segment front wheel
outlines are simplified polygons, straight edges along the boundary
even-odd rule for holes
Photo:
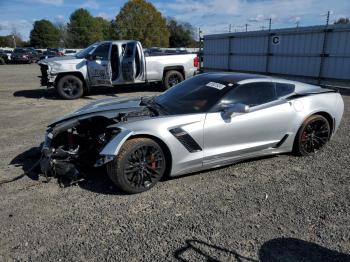
[[[161,147],[154,140],[146,138],[134,138],[136,139],[127,140],[122,147],[119,153],[115,159],[107,164],[107,174],[119,189],[128,193],[138,193],[146,191],[153,187],[161,178],[165,171],[166,163],[165,156]]]
[[[293,149],[294,153],[298,155],[303,156],[315,153],[324,147],[329,140],[331,132],[330,127],[328,120],[324,117],[320,115],[313,115],[305,120],[305,121],[300,128],[296,136]]]
[[[183,75],[178,71],[172,70],[167,72],[166,72],[164,77],[163,82],[165,89],[168,89],[183,81],[184,79]]]
[[[68,75],[64,76],[60,79],[59,80],[57,84],[57,91],[60,96],[65,99],[71,100],[80,98],[83,94],[84,92],[84,88],[82,80],[76,76],[72,75]]]

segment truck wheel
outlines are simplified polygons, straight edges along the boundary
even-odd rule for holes
[[[84,91],[84,86],[82,80],[77,77],[73,75],[67,75],[59,79],[59,80],[57,84],[57,91],[60,96],[64,99],[72,100],[73,99],[77,99],[81,97],[83,95]]]
[[[165,156],[160,145],[153,140],[148,138],[134,138],[126,141],[123,145],[115,159],[107,164],[107,174],[119,189],[128,193],[140,193],[148,190],[154,186],[161,178],[165,172],[166,164]]]
[[[5,60],[4,59],[0,57],[0,65],[4,65],[5,64]]]
[[[163,82],[165,89],[168,89],[177,84],[183,81],[184,79],[183,75],[178,71],[174,70],[173,70],[166,72],[164,77]]]

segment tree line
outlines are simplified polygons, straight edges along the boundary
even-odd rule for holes
[[[44,19],[34,22],[33,28],[30,33],[30,38],[29,42],[24,44],[38,48],[56,47],[83,48],[94,42],[113,39],[127,39],[138,40],[146,47],[196,47],[194,28],[190,23],[181,23],[172,18],[164,18],[160,12],[155,8],[153,4],[144,0],[129,0],[121,9],[113,21],[109,21],[101,17],[94,17],[88,10],[81,8],[74,11],[70,16],[68,23],[62,23],[54,24],[48,20]],[[12,36],[7,36],[6,42],[13,41]],[[19,38],[16,42],[19,46],[21,42]]]

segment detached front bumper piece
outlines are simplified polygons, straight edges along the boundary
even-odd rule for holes
[[[47,133],[45,137],[45,141],[42,150],[42,157],[40,163],[40,167],[43,174],[47,177],[64,177],[68,178],[72,180],[77,180],[79,176],[79,172],[75,165],[72,163],[72,159],[75,156],[61,149],[55,149],[50,147],[52,139],[52,133]]]

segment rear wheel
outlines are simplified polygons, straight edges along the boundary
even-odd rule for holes
[[[173,70],[166,72],[163,80],[164,86],[167,90],[168,89],[177,84],[183,81],[184,79],[183,75],[178,71],[174,70]]]
[[[294,153],[303,156],[315,153],[324,147],[325,144],[329,141],[331,129],[330,131],[330,125],[327,119],[320,115],[313,115],[304,122],[299,130],[295,139],[294,146]]]
[[[84,86],[82,80],[76,76],[72,75],[67,75],[65,76],[64,76],[60,79],[59,80],[57,84],[57,91],[60,96],[65,99],[69,99],[70,100],[79,98],[83,95],[84,91]]]
[[[146,191],[153,187],[161,178],[165,172],[166,164],[165,156],[161,147],[154,140],[146,138],[135,138],[125,142],[116,158],[111,162],[107,164],[107,173],[116,186],[123,191],[129,193],[138,193]]]

